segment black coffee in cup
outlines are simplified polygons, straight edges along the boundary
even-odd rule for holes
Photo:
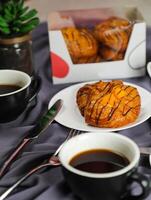
[[[121,200],[136,199],[136,200],[145,198],[149,194],[150,190],[150,180],[145,176],[137,171],[137,169],[140,157],[139,147],[130,139],[120,134],[113,133],[109,132],[104,132],[98,133],[92,132],[94,133],[87,133],[81,134],[72,138],[66,142],[59,153],[59,159],[62,165],[62,170],[67,183],[71,189],[74,194],[83,200]],[[133,195],[131,188],[131,183],[137,182],[143,192]]]
[[[15,92],[17,90],[21,89],[21,87],[17,85],[7,85],[4,84],[0,85],[0,95],[3,94],[12,93],[10,92]]]
[[[15,70],[0,70],[0,123],[3,123],[12,121],[18,118],[24,111],[28,105],[36,96],[36,95],[40,88],[40,83],[36,77],[31,77],[27,74],[23,72]]]
[[[129,161],[125,156],[115,152],[111,151],[107,149],[93,149],[87,151],[81,152],[76,155],[70,160],[69,164],[75,168],[79,170],[80,170],[93,173],[107,173],[116,171],[121,169],[125,167],[129,164]]]

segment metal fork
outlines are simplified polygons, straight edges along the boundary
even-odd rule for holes
[[[47,163],[43,164],[40,165],[34,168],[25,175],[18,180],[17,182],[8,189],[0,196],[0,200],[4,200],[11,192],[25,180],[30,176],[39,170],[45,167],[52,166],[56,166],[60,165],[60,162],[58,158],[58,153],[59,153],[61,149],[68,140],[73,137],[81,133],[80,132],[79,130],[71,129],[68,134],[65,140],[57,149],[49,159]]]

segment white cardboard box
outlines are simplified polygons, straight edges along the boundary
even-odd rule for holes
[[[146,59],[146,23],[141,19],[143,19],[139,11],[134,7],[123,8],[108,8],[85,10],[63,11],[55,12],[51,13],[48,18],[48,23],[50,46],[50,51],[53,79],[53,83],[56,84],[66,83],[73,82],[87,81],[107,79],[119,79],[137,77],[144,76],[146,71],[145,69]],[[126,52],[123,60],[115,61],[110,61],[97,63],[81,64],[73,64],[65,43],[63,36],[60,30],[60,28],[67,26],[75,26],[74,19],[81,17],[82,24],[88,23],[88,18],[91,22],[98,18],[104,19],[109,17],[113,15],[123,17],[136,22],[133,27]],[[80,11],[82,14],[78,15]],[[96,19],[94,14],[96,13]],[[88,16],[88,12],[90,13]],[[54,23],[50,23],[53,21]]]

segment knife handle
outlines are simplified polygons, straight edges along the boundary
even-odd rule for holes
[[[25,180],[33,174],[39,170],[45,167],[52,166],[52,164],[50,163],[44,163],[46,164],[42,164],[34,168],[21,178],[9,188],[2,194],[0,196],[0,200],[4,200],[11,192]]]
[[[31,141],[31,138],[25,138],[21,143],[8,158],[4,163],[0,170],[0,178],[4,175],[8,167],[9,167],[16,157],[24,147],[25,145]]]

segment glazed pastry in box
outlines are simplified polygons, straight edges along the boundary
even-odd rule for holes
[[[137,77],[145,75],[146,53],[146,25],[139,11],[136,7],[125,8],[104,8],[96,9],[78,10],[51,12],[48,18],[48,25],[50,44],[50,55],[52,70],[52,75],[53,83],[56,84],[72,82],[87,81],[105,79],[119,79]]]

